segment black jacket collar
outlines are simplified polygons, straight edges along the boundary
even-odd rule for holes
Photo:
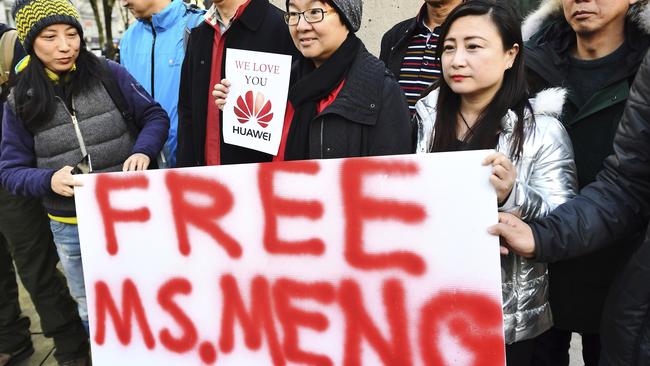
[[[395,45],[396,47],[400,48],[410,41],[411,37],[414,35],[420,24],[423,24],[427,15],[426,12],[426,2],[421,8],[417,16],[412,19],[403,35]]]
[[[266,8],[271,5],[268,0],[251,0],[241,15],[238,20],[247,28],[252,31],[257,31],[260,27],[263,21],[266,14]]]
[[[567,77],[570,53],[576,43],[576,35],[565,20],[562,18],[555,21],[542,30],[526,44],[526,65],[553,86],[562,86]],[[639,27],[628,20],[625,31],[625,41],[630,51],[625,65],[612,71],[612,76],[607,84],[611,84],[627,78],[633,78],[650,44],[650,37],[638,28]]]

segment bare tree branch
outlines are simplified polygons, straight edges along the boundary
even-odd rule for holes
[[[103,24],[101,20],[98,5],[97,0],[88,0],[92,9],[94,17],[98,31],[99,41],[100,46],[104,44],[104,33]]]
[[[104,13],[104,17],[105,33],[106,35],[104,51],[105,49],[105,58],[113,59],[115,52],[115,48],[113,44],[112,23],[112,12],[115,0],[102,0],[102,4]]]

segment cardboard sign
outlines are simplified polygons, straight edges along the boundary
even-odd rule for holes
[[[491,168],[480,165],[488,151],[226,166],[80,176],[84,186],[75,190],[89,311],[93,361],[95,366],[192,365],[455,365],[504,366],[499,240],[486,232],[497,220],[496,196],[488,181]]]
[[[277,155],[281,140],[287,99],[291,65],[291,56],[285,55],[233,49],[226,49],[226,77],[231,83],[226,105],[223,110],[223,136],[226,143],[261,151],[273,155]]]

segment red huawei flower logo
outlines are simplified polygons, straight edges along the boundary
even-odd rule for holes
[[[251,120],[255,120],[261,127],[266,128],[272,119],[274,114],[271,111],[272,105],[270,101],[265,101],[264,95],[260,92],[258,92],[254,95],[252,91],[248,91],[244,96],[239,96],[234,110],[236,117],[241,124],[249,122]]]

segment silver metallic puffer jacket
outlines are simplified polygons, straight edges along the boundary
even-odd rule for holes
[[[526,134],[522,156],[515,164],[517,171],[517,178],[512,193],[505,204],[498,210],[517,214],[525,221],[545,216],[556,207],[571,198],[577,191],[576,171],[571,142],[567,133],[562,125],[556,118],[561,112],[565,94],[563,89],[549,89],[538,94],[535,99],[531,99],[535,117],[535,125],[531,126],[532,118],[528,111],[525,116]],[[548,300],[547,264],[533,262],[512,253],[501,258],[504,323],[505,340],[507,344],[535,337],[552,327],[552,317]],[[417,153],[428,153],[433,140],[432,134],[436,116],[436,105],[438,94],[436,90],[416,103],[416,121],[418,125]],[[502,129],[496,149],[508,156],[512,147],[512,134],[517,118],[512,110],[502,119]]]

